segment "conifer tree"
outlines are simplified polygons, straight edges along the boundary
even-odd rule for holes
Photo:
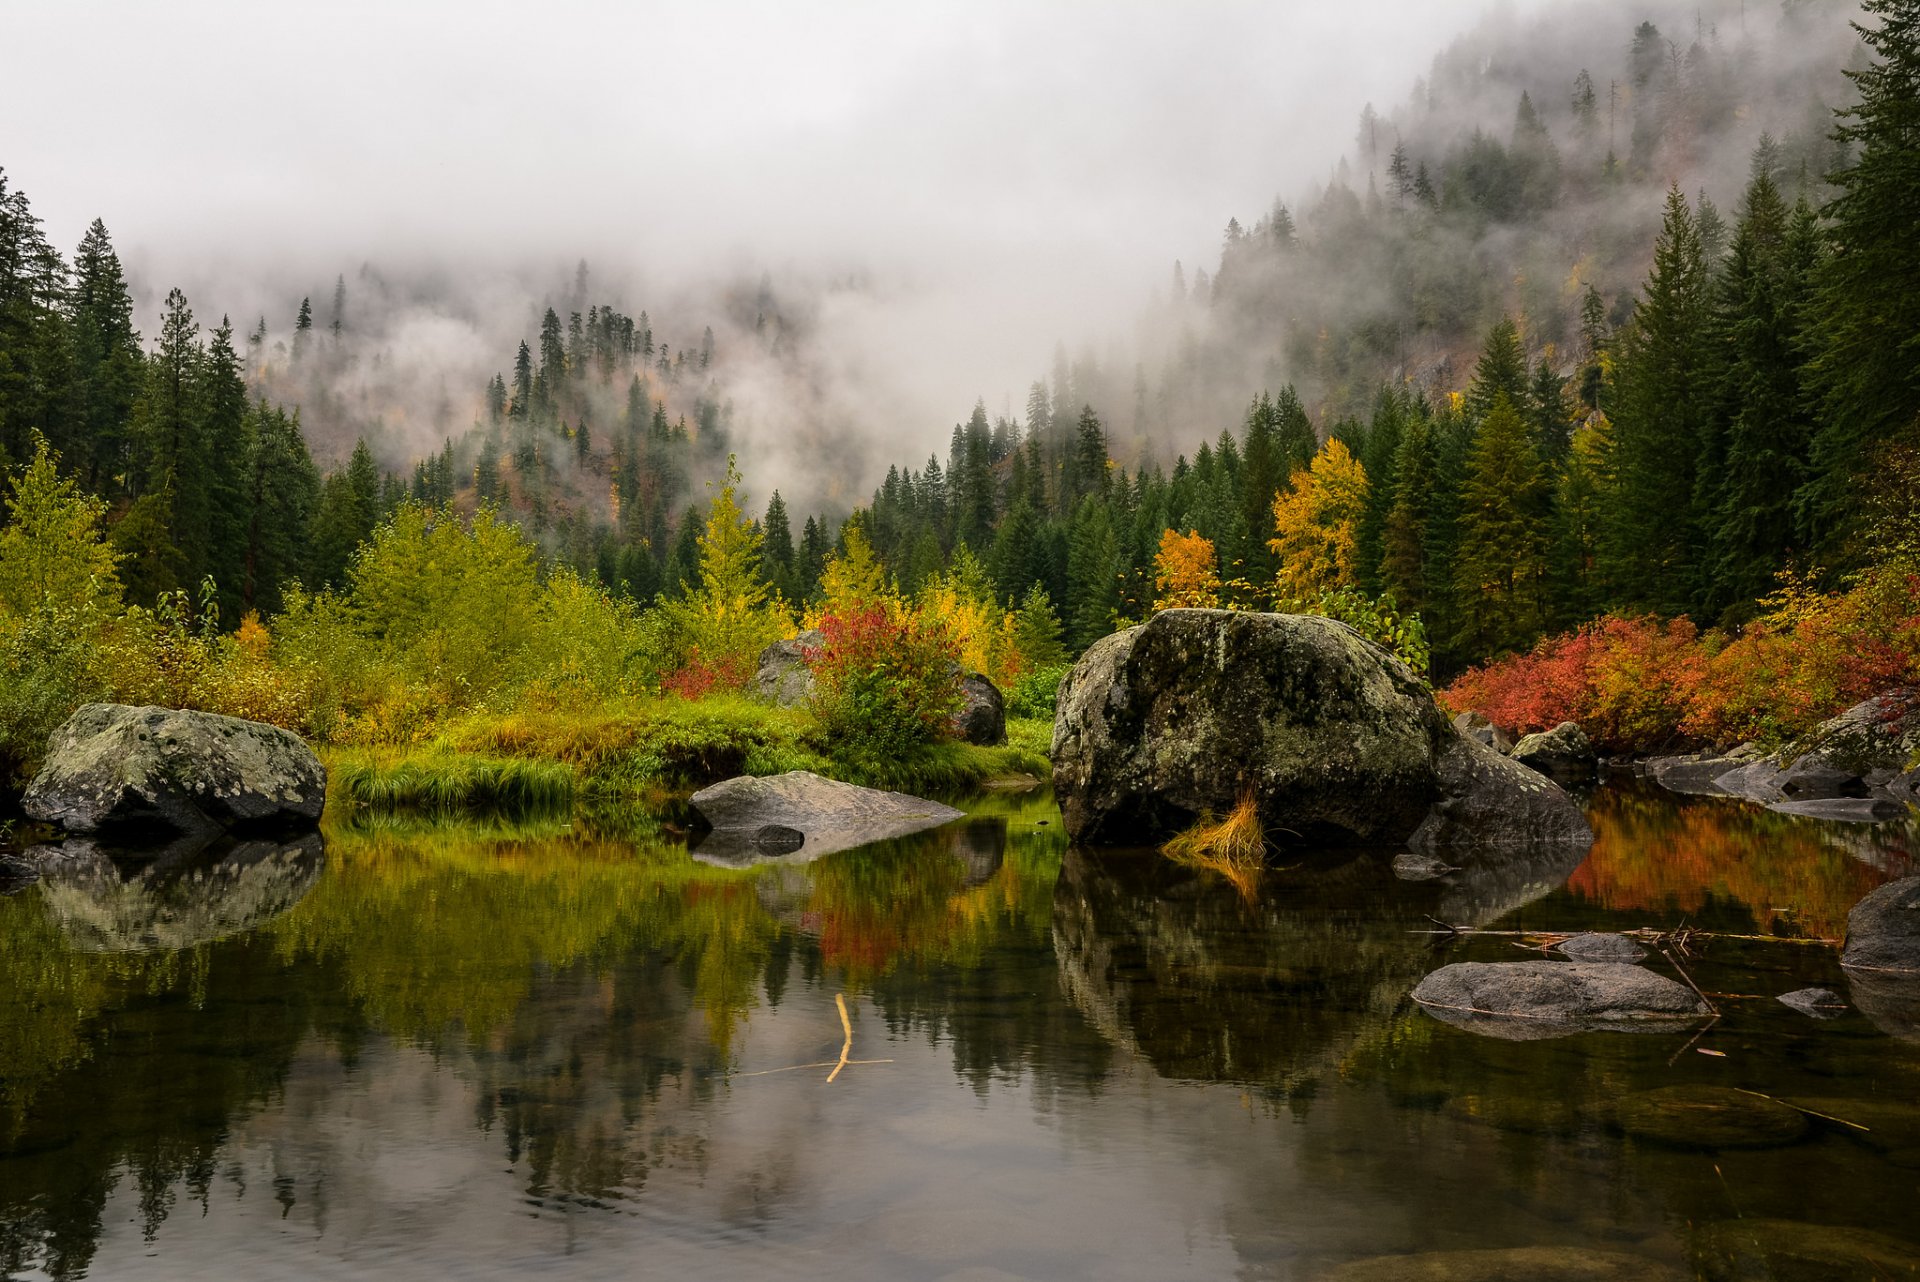
[[[1463,405],[1470,420],[1476,424],[1485,418],[1502,395],[1516,408],[1529,405],[1529,367],[1516,324],[1511,317],[1503,316],[1488,333]]]
[[[1472,653],[1484,654],[1526,647],[1538,636],[1544,620],[1547,525],[1546,519],[1547,485],[1527,427],[1504,393],[1500,393],[1476,433],[1463,495],[1460,552],[1456,570],[1456,584],[1465,616],[1462,641]]]
[[[1073,650],[1080,651],[1111,632],[1118,605],[1117,544],[1107,506],[1089,497],[1078,506],[1072,522],[1068,557],[1068,598],[1072,605],[1067,638]]]
[[[74,378],[79,403],[74,438],[64,451],[67,462],[94,493],[112,493],[124,487],[129,458],[133,411],[141,389],[143,358],[132,320],[132,302],[119,260],[103,223],[95,218],[75,253],[73,294]]]

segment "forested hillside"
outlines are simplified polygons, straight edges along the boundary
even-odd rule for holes
[[[759,586],[795,608],[819,596],[822,571],[856,526],[901,594],[962,580],[985,609],[1058,622],[1075,650],[1160,603],[1279,605],[1346,616],[1449,673],[1614,610],[1741,628],[1790,570],[1815,585],[1911,551],[1920,395],[1920,177],[1916,177],[1920,19],[1912,2],[1795,3],[1718,7],[1655,21],[1615,10],[1550,25],[1492,25],[1443,55],[1403,108],[1363,112],[1354,155],[1306,200],[1228,224],[1219,262],[1174,279],[1140,324],[1136,362],[1071,359],[1062,347],[1016,417],[974,407],[941,457],[894,466],[864,508],[790,515],[772,476],[743,458]],[[433,410],[409,420],[379,348],[355,340],[366,276],[237,327],[170,293],[154,333],[136,333],[129,286],[104,224],[96,221],[69,260],[48,242],[23,194],[0,174],[0,450],[11,469],[40,453],[97,504],[127,602],[146,607],[205,585],[223,627],[346,580],[369,537],[403,505],[501,512],[538,546],[543,562],[641,607],[697,589],[710,483],[722,480],[733,441],[726,335],[792,360],[795,325],[769,287],[733,296],[725,317],[661,319],[591,296],[584,268],[482,387],[443,389]]]

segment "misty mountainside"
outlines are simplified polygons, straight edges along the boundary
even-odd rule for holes
[[[1906,313],[1873,293],[1911,277],[1913,257],[1869,204],[1902,200],[1898,164],[1874,159],[1908,107],[1904,65],[1913,44],[1905,0],[1725,2],[1494,18],[1441,54],[1401,107],[1361,110],[1352,151],[1323,186],[1243,222],[1233,217],[1213,268],[1183,268],[1105,356],[1061,344],[1019,408],[990,415],[984,394],[939,453],[887,467],[840,392],[858,355],[834,349],[815,318],[863,282],[725,284],[642,309],[602,288],[585,265],[554,286],[487,293],[363,266],[249,324],[206,326],[176,288],[149,339],[134,329],[132,293],[104,224],[96,221],[70,262],[48,243],[23,193],[0,184],[0,450],[19,463],[43,440],[105,509],[130,600],[147,603],[211,580],[224,619],[280,608],[284,584],[340,585],[369,535],[403,503],[503,511],[557,564],[639,603],[682,595],[697,578],[705,498],[738,454],[767,585],[787,602],[806,602],[854,528],[905,593],[950,572],[1003,606],[1059,619],[1074,649],[1168,601],[1329,609],[1390,633],[1422,632],[1437,671],[1450,671],[1614,609],[1743,623],[1786,568],[1833,572],[1872,558],[1852,495],[1861,477],[1904,475],[1882,449],[1913,433],[1913,364],[1877,354]],[[1887,120],[1834,116],[1878,83]]]

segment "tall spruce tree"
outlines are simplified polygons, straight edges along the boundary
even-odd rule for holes
[[[1500,393],[1476,433],[1466,477],[1460,522],[1461,542],[1454,577],[1464,613],[1460,642],[1468,652],[1481,655],[1526,648],[1539,636],[1544,620],[1547,560],[1547,485],[1528,427],[1504,393]]]

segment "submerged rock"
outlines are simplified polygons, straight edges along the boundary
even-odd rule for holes
[[[1054,778],[1069,834],[1079,841],[1143,845],[1181,830],[1204,813],[1223,813],[1251,795],[1267,825],[1306,842],[1436,845],[1591,839],[1577,808],[1559,789],[1454,730],[1423,685],[1403,663],[1344,624],[1318,617],[1182,608],[1160,612],[1146,623],[1101,640],[1086,652],[1063,683],[1053,737]]]
[[[755,694],[782,706],[796,706],[805,702],[812,696],[814,685],[809,659],[825,645],[824,635],[818,629],[808,629],[791,638],[774,642],[762,650],[752,688]]]
[[[1437,880],[1462,870],[1458,867],[1448,864],[1433,855],[1414,852],[1407,852],[1396,856],[1391,865],[1394,876],[1402,881],[1421,882]]]
[[[1514,761],[1564,784],[1582,784],[1591,782],[1597,775],[1598,758],[1591,742],[1577,724],[1567,721],[1546,732],[1525,736],[1514,747],[1510,755]]]
[[[1860,823],[1882,823],[1905,817],[1907,810],[1904,805],[1886,798],[1831,797],[1815,800],[1775,802],[1769,808],[1776,812],[1837,822]]]
[[[1441,1251],[1385,1256],[1344,1264],[1321,1275],[1323,1282],[1678,1282],[1682,1275],[1674,1268],[1643,1256],[1581,1247],[1533,1246],[1504,1249]]]
[[[1845,1282],[1852,1279],[1872,1279],[1876,1282],[1920,1278],[1920,1244],[1861,1228],[1777,1220],[1743,1218],[1709,1225],[1695,1239],[1695,1261],[1702,1277],[1712,1282],[1746,1282],[1750,1279],[1764,1279],[1768,1282]]]
[[[78,834],[104,832],[127,836],[192,834],[273,822],[318,823],[325,802],[326,772],[312,750],[296,735],[275,726],[201,712],[92,703],[81,708],[50,737],[45,765],[29,786],[22,804],[28,816]]]
[[[1006,742],[1004,699],[1001,692],[984,674],[968,672],[960,676],[961,706],[954,716],[952,724],[955,736],[967,743],[983,746],[995,746]]]
[[[1721,1149],[1774,1147],[1799,1141],[1810,1129],[1806,1115],[1792,1106],[1755,1093],[1711,1085],[1675,1085],[1628,1095],[1615,1102],[1610,1111],[1615,1128],[1634,1138],[1676,1147]]]
[[[1648,952],[1642,945],[1624,935],[1607,933],[1585,933],[1569,937],[1558,945],[1558,950],[1566,956],[1579,961],[1636,963],[1647,957]]]
[[[1821,987],[1810,987],[1782,994],[1776,999],[1783,1004],[1809,1017],[1823,1020],[1835,1018],[1849,1007],[1840,996],[1829,989]]]
[[[772,777],[739,776],[694,793],[691,803],[708,827],[692,844],[694,857],[705,862],[738,866],[773,858],[808,860],[843,849],[922,831],[962,817],[962,812],[940,804],[904,794],[859,787],[799,770]]]
[[[1685,1025],[1710,1012],[1698,995],[1675,981],[1628,963],[1540,961],[1497,963],[1454,963],[1427,975],[1413,991],[1413,999],[1435,1018],[1472,1032],[1505,1040],[1537,1040],[1586,1031],[1662,1031]]]

